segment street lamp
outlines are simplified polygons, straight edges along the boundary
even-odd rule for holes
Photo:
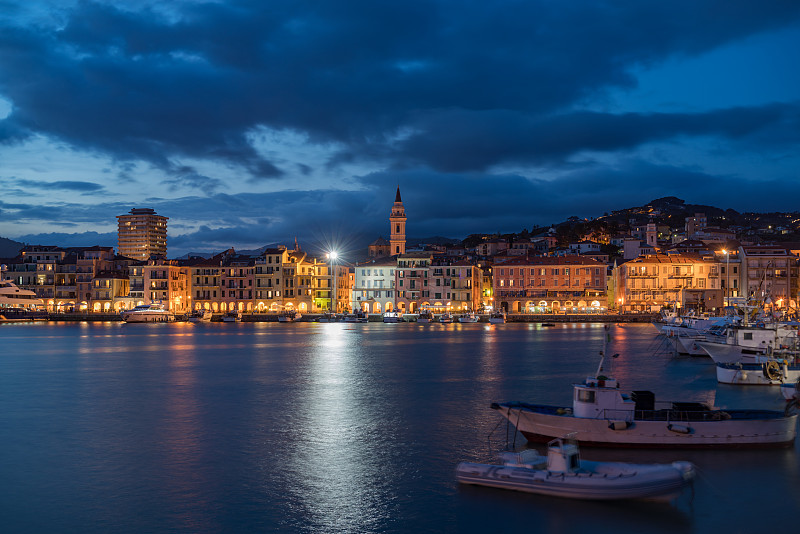
[[[335,315],[336,311],[336,272],[334,265],[335,261],[339,254],[335,251],[329,251],[328,256],[331,261],[331,269],[333,273],[332,279],[333,283],[332,291],[331,296],[331,310]]]
[[[726,255],[726,284],[724,296],[724,305],[727,306],[729,305],[729,290],[730,276],[729,265],[730,251],[723,249],[722,253]]]

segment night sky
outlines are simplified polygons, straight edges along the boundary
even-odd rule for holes
[[[513,232],[562,221],[570,216],[593,217],[665,196],[742,211],[796,211],[800,156],[800,1],[518,1],[234,0],[210,2],[170,0],[82,1],[0,0],[0,236],[30,243],[116,246],[116,218],[134,207],[150,207],[169,218],[169,254],[249,248],[275,243],[348,241],[357,232],[374,239],[389,232],[388,216],[397,186],[401,187],[411,237],[442,236],[461,238],[476,232]]]

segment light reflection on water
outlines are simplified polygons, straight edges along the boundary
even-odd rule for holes
[[[780,510],[800,504],[797,448],[775,451],[643,451],[583,450],[585,458],[641,462],[691,460],[701,467],[693,506],[569,502],[483,488],[459,488],[452,471],[461,460],[491,461],[507,430],[489,404],[494,401],[518,400],[569,405],[572,384],[595,371],[606,331],[599,324],[574,324],[545,328],[535,324],[480,325],[214,324],[183,325],[49,324],[0,327],[0,425],[5,431],[0,447],[0,509],[6,531],[107,531],[446,532],[523,531],[534,521],[541,531],[576,531],[586,526],[583,517],[614,517],[613,522],[593,524],[593,531],[759,531],[767,512],[773,527],[788,528],[792,519]],[[622,383],[622,389],[652,389],[663,400],[711,400],[724,407],[781,408],[778,391],[716,386],[713,367],[701,359],[660,357],[649,352],[655,332],[649,325],[614,325],[608,352],[621,354],[605,365]]]

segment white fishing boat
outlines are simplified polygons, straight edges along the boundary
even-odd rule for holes
[[[479,317],[475,314],[470,312],[462,315],[458,317],[458,322],[461,323],[478,323],[479,321]]]
[[[222,322],[240,322],[242,319],[242,311],[230,311],[224,314],[222,318]]]
[[[343,319],[344,322],[351,323],[364,323],[368,322],[368,317],[363,311],[359,311],[353,314],[346,314]]]
[[[130,310],[121,311],[121,320],[127,323],[148,323],[152,322],[156,323],[171,322],[175,321],[175,317],[174,313],[168,310],[160,303],[152,303],[139,305]]]
[[[284,310],[278,314],[278,322],[293,322],[297,320],[303,316],[297,312],[293,310]]]
[[[444,313],[439,316],[439,322],[441,323],[450,324],[448,323],[453,323],[454,321],[453,315],[449,313]]]
[[[432,322],[433,318],[433,314],[428,309],[425,309],[421,310],[417,317],[417,322],[420,323],[428,323]]]
[[[518,402],[494,403],[491,407],[497,410],[531,442],[544,442],[562,436],[574,433],[575,439],[586,445],[609,447],[674,448],[728,448],[789,446],[794,442],[796,435],[797,415],[787,416],[781,411],[745,409],[720,409],[696,402],[656,402],[654,394],[649,391],[634,391],[623,395],[616,380],[602,374],[602,358],[597,374],[574,386],[572,407],[534,404]]]
[[[506,321],[506,316],[504,312],[500,311],[495,311],[497,312],[493,312],[489,315],[488,322],[492,324],[504,324]]]
[[[800,377],[800,365],[790,363],[786,360],[778,360],[769,358],[760,363],[725,363],[721,362],[716,364],[717,379],[719,383],[738,385],[780,385],[786,382],[794,384]]]
[[[383,313],[383,323],[398,323],[402,321],[402,316],[399,312],[393,311],[388,311]]]
[[[211,321],[213,314],[211,310],[196,310],[189,315],[187,320],[190,322],[207,322]]]
[[[783,324],[769,325],[758,323],[754,326],[729,327],[725,338],[716,342],[709,340],[695,342],[717,363],[757,363],[759,357],[771,355],[783,351],[797,351],[800,346],[796,325]]]
[[[457,466],[456,476],[459,483],[485,486],[566,498],[596,500],[644,499],[649,500],[673,500],[694,479],[696,472],[693,463],[681,461],[668,464],[634,464],[615,462],[602,462],[582,460],[576,443],[565,443],[561,438],[549,442],[546,456],[539,455],[535,450],[501,453],[502,465],[496,465],[462,462]]]

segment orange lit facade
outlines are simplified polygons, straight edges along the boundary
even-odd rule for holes
[[[494,265],[492,271],[492,288],[495,306],[509,312],[519,312],[600,311],[606,308],[607,275],[606,266],[595,260],[575,255],[557,257],[548,257],[526,256],[509,259]]]

